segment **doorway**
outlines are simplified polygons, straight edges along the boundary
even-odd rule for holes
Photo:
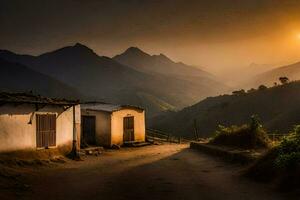
[[[90,145],[94,145],[96,144],[95,131],[96,121],[96,117],[94,116],[82,116],[82,140],[81,140],[83,145],[90,144]]]
[[[124,142],[129,142],[134,141],[134,117],[124,117],[123,120],[123,138]]]

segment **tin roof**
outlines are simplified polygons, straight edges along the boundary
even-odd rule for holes
[[[53,98],[43,97],[39,95],[34,95],[30,93],[16,93],[0,92],[0,103],[21,103],[38,104],[42,104],[59,105],[66,106],[75,105],[79,104],[79,101],[62,99]]]
[[[142,108],[137,106],[129,105],[117,105],[105,103],[83,103],[85,104],[81,104],[81,109],[86,110],[100,111],[111,112],[118,111],[122,109],[130,109],[141,110],[145,110]]]

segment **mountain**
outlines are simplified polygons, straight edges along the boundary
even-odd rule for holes
[[[272,86],[275,82],[279,83],[278,78],[284,76],[288,77],[291,80],[300,80],[300,62],[281,67],[276,68],[257,75],[249,82],[248,81],[248,85],[257,86],[263,84],[268,86]]]
[[[136,47],[130,47],[123,53],[112,58],[115,59],[114,60],[135,70],[158,77],[163,77],[169,80],[175,80],[172,82],[167,81],[169,85],[173,84],[177,82],[181,82],[181,87],[183,90],[179,93],[174,93],[173,98],[180,99],[182,98],[185,99],[185,103],[180,105],[186,106],[190,105],[196,102],[209,96],[212,96],[226,92],[230,90],[230,88],[218,81],[216,77],[209,73],[198,68],[191,66],[185,64],[180,62],[176,63],[166,56],[162,54],[158,55],[150,55],[140,49]],[[176,108],[183,108],[180,106]],[[172,91],[166,91],[169,93]]]
[[[156,102],[165,102],[153,94],[146,87],[145,89],[141,88],[143,81],[150,82],[156,82],[149,76],[138,72],[120,64],[107,57],[102,57],[95,54],[92,50],[81,44],[75,44],[77,45],[65,47],[39,56],[20,55],[4,50],[0,51],[0,58],[6,59],[12,62],[21,63],[29,67],[33,70],[61,81],[72,86],[85,95],[94,98],[89,100],[97,100],[115,103],[130,104],[135,104],[143,106],[152,112],[157,112],[161,111],[160,105]],[[143,97],[148,93],[152,94],[151,99]]]
[[[211,136],[218,126],[219,125],[223,125],[227,126],[232,125],[240,125],[248,122],[252,114],[257,114],[266,128],[272,132],[286,133],[293,128],[293,126],[300,123],[300,103],[300,81],[265,89],[253,91],[248,93],[232,95],[225,95],[207,98],[192,106],[185,108],[178,112],[170,112],[162,116],[156,117],[151,126],[153,128],[165,131],[179,135],[193,137],[194,131],[194,120],[196,120],[197,129],[199,130],[199,134],[203,137]]]
[[[189,105],[207,96],[216,94],[221,91],[214,88],[221,85],[209,80],[203,80],[204,83],[200,85],[193,82],[193,80],[186,80],[165,74],[160,73],[146,73],[128,66],[120,63],[113,59],[102,56],[98,56],[95,52],[84,45],[78,43],[72,46],[69,46],[38,56],[18,55],[8,51],[0,51],[0,57],[13,62],[17,62],[27,66],[34,70],[65,83],[73,87],[86,96],[92,96],[97,100],[105,101],[122,104],[133,104],[145,107],[150,115],[155,114],[165,110],[176,109]]]
[[[16,63],[12,63],[2,59],[0,59],[0,91],[23,92],[28,92],[30,91],[37,94],[46,95],[52,97],[79,98],[83,96],[73,88],[65,84],[50,77],[35,71],[23,65]]]
[[[211,95],[218,94],[225,91],[229,89],[229,88],[220,82],[211,74],[196,67],[187,65],[181,62],[176,63],[166,56],[162,54],[158,55],[150,55],[144,52],[136,47],[130,47],[123,53],[112,58],[124,65],[128,66],[138,71],[150,74],[167,76],[175,79],[182,80],[197,87],[197,88],[202,91],[197,94],[198,100]],[[209,90],[201,90],[204,88]]]
[[[194,77],[203,78],[207,78],[214,79],[213,75],[209,74],[209,73],[195,67],[186,65],[180,62],[176,63],[163,54],[157,55],[150,55],[144,52],[136,47],[130,47],[123,53],[112,58],[123,64],[133,68],[140,71],[151,73],[156,73],[184,78]]]

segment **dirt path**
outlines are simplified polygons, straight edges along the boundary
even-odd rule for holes
[[[241,166],[230,165],[194,150],[189,149],[187,145],[160,145],[158,146],[152,146],[108,152],[98,157],[88,157],[82,162],[69,161],[54,168],[37,170],[33,173],[24,177],[24,181],[29,184],[30,190],[18,195],[15,199],[51,199],[55,200],[66,199],[153,199],[184,199],[207,200],[222,199],[239,200],[256,199],[271,200],[286,199],[279,194],[274,193],[267,185],[262,185],[237,177]],[[9,199],[15,198],[11,196]]]

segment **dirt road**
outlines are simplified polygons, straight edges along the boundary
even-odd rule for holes
[[[238,176],[241,166],[231,165],[196,151],[189,149],[187,145],[177,145],[163,145],[124,149],[117,151],[109,151],[98,157],[90,156],[83,161],[69,161],[56,167],[44,169],[38,169],[29,175],[25,175],[23,180],[28,185],[29,189],[16,196],[7,196],[7,199],[54,199],[52,200],[69,199],[73,200],[82,199],[153,199],[157,200],[170,199],[174,200],[181,199],[186,200],[190,199],[201,200],[227,199],[234,200],[260,199],[267,200],[286,199],[281,194],[275,193],[270,187],[246,180]]]

